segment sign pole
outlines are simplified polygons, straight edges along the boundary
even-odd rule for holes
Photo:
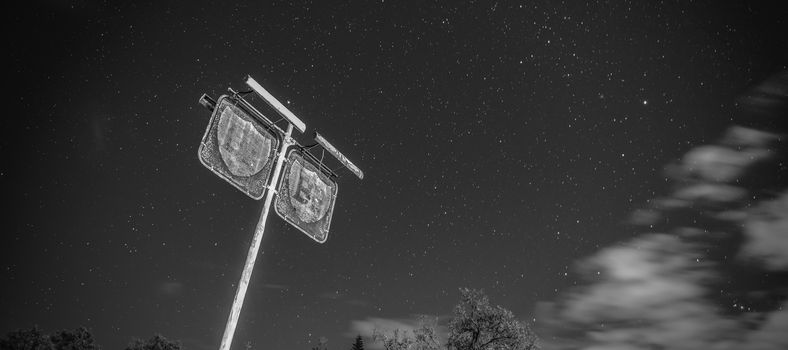
[[[280,178],[287,151],[290,146],[299,145],[292,137],[294,127],[302,133],[306,131],[306,124],[295,115],[251,77],[247,75],[246,84],[259,95],[288,122],[271,176],[266,186],[262,187],[263,177],[250,182],[255,186],[253,193],[249,184],[249,179],[239,182],[238,177],[246,176],[228,168],[228,159],[224,152],[230,151],[232,156],[241,155],[244,160],[256,165],[259,159],[250,159],[256,155],[248,152],[248,147],[258,147],[261,135],[235,132],[229,134],[230,139],[220,137],[218,133],[223,119],[225,122],[224,135],[229,133],[225,113],[230,109],[230,118],[235,124],[240,123],[246,128],[250,124],[260,123],[270,126],[280,135],[284,132],[272,123],[234,91],[229,89],[234,95],[230,97],[226,95],[221,96],[217,102],[205,94],[199,99],[200,104],[212,111],[213,115],[199,148],[198,157],[205,166],[243,192],[255,199],[260,199],[263,189],[267,189],[264,205],[252,239],[221,342],[220,350],[230,350],[237,324],[262,240],[267,220]],[[301,226],[302,222],[294,222],[288,214],[277,212],[281,217],[316,241],[322,243],[326,240],[337,187],[334,179],[327,185],[311,171],[300,169],[312,175],[306,175],[310,180],[306,186],[310,197],[316,192],[321,195],[321,218],[328,218],[321,224],[324,230],[318,232],[320,237]],[[315,140],[362,180],[364,176],[363,172],[320,135],[315,134]],[[241,104],[245,109],[232,107],[228,102],[228,98]],[[333,193],[329,198],[325,198],[325,186],[331,186]],[[221,143],[234,142],[234,146],[220,150]],[[324,171],[321,165],[313,165],[316,171]],[[272,156],[268,147],[265,155],[267,159]],[[325,204],[325,200],[330,200],[330,210]],[[303,206],[293,209],[304,211]],[[310,208],[311,215],[317,213]],[[224,161],[225,165],[221,164],[219,159]],[[216,118],[221,118],[218,125]],[[288,171],[293,171],[291,164]],[[266,168],[271,164],[265,163]],[[254,118],[249,113],[255,114]],[[236,160],[230,159],[235,164]],[[285,194],[290,192],[290,187]]]
[[[271,179],[268,186],[264,204],[247,256],[245,264],[234,299],[232,307],[221,342],[220,350],[230,350],[231,345],[240,313],[262,239],[267,219],[275,192],[275,187],[279,179],[287,150],[289,146],[295,143],[291,136],[293,129],[293,125],[288,123],[287,129],[284,138]]]

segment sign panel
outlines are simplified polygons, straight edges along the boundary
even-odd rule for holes
[[[237,105],[231,97],[223,95],[217,103],[199,148],[198,156],[202,164],[253,199],[261,199],[263,194],[274,164],[279,141],[274,131],[265,126],[253,117],[248,111]]]
[[[331,220],[338,190],[338,186],[336,181],[322,172],[312,160],[304,157],[299,151],[291,150],[288,154],[288,161],[284,172],[284,176],[279,186],[275,207],[276,213],[285,220],[319,243],[324,243],[327,239]]]

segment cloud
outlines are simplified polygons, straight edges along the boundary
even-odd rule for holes
[[[669,165],[666,169],[667,176],[675,181],[672,193],[649,201],[651,207],[635,210],[627,222],[637,226],[668,230],[680,226],[692,226],[707,229],[714,225],[721,224],[740,223],[748,214],[742,211],[752,204],[753,195],[765,189],[775,190],[784,186],[785,178],[779,175],[785,171],[781,166],[781,155],[777,152],[784,143],[785,135],[738,126],[732,126],[717,144],[700,146],[690,150],[679,162]]]
[[[775,349],[785,349],[788,344],[788,315],[785,292],[788,288],[788,281],[779,278],[788,272],[788,190],[777,197],[763,201],[752,207],[741,209],[741,220],[732,222],[728,229],[735,232],[737,227],[742,227],[740,235],[713,236],[704,230],[679,227],[672,233],[654,233],[642,235],[622,244],[606,248],[577,263],[577,270],[589,281],[586,285],[562,296],[558,303],[548,306],[540,317],[546,318],[545,349]],[[720,258],[711,253],[721,246],[737,244],[738,259]],[[734,283],[739,277],[730,272],[743,269],[758,280],[758,284]],[[752,261],[769,271],[777,272],[773,277],[756,267],[745,265]],[[690,230],[696,234],[687,235]]]
[[[788,349],[788,338],[785,334],[788,327],[788,303],[783,303],[776,312],[771,313],[766,321],[761,328],[750,333],[745,343],[748,344],[747,350]]]
[[[179,340],[183,346],[184,349],[197,350],[212,350],[216,348],[216,344],[212,341],[207,339],[202,339],[196,338],[186,337],[184,338],[180,338]]]
[[[734,126],[715,144],[696,147],[665,170],[673,181],[673,190],[667,195],[651,201],[650,207],[635,211],[628,222],[633,225],[663,232],[643,234],[619,245],[605,248],[577,262],[577,270],[588,282],[564,294],[555,303],[544,303],[539,307],[540,327],[545,349],[740,349],[767,350],[788,348],[788,254],[788,181],[785,148],[786,135],[750,127]],[[788,73],[781,73],[778,78],[756,89],[754,97],[743,101],[760,119],[755,125],[778,125],[765,119],[785,118],[785,112],[777,112],[777,106],[788,112]]]
[[[380,342],[373,342],[371,338],[374,330],[389,334],[398,329],[401,335],[404,331],[407,335],[412,336],[414,330],[420,327],[425,320],[431,320],[436,318],[431,316],[421,315],[414,315],[407,318],[388,318],[368,317],[362,320],[353,320],[350,324],[350,329],[345,335],[349,337],[354,337],[359,334],[365,337],[365,348],[376,350],[384,349]],[[443,344],[447,337],[448,331],[447,327],[443,324],[447,317],[437,317],[436,333]]]
[[[347,335],[366,334],[372,334],[374,330],[377,330],[385,332],[389,332],[397,329],[404,331],[411,332],[418,327],[418,320],[405,318],[397,319],[392,319],[372,317],[369,317],[363,320],[355,320],[351,321],[351,332]]]
[[[705,300],[705,290],[701,283],[716,278],[711,265],[698,260],[698,249],[675,236],[664,234],[651,234],[636,239],[623,245],[605,249],[580,262],[580,270],[587,276],[596,276],[594,283],[567,296],[558,318],[574,327],[587,330],[586,337],[591,346],[586,348],[625,349],[655,348],[676,349],[711,349],[733,342],[738,323],[719,317],[719,310]]]
[[[744,232],[746,240],[740,252],[739,257],[748,260],[753,260],[762,264],[768,269],[774,271],[788,271],[788,190],[776,199],[763,203],[753,211],[752,215],[744,222]]]
[[[344,335],[351,337],[355,337],[357,335],[362,335],[365,339],[365,348],[373,350],[380,350],[384,348],[381,343],[372,341],[371,335],[372,336],[374,330],[390,333],[398,329],[412,334],[412,331],[418,327],[418,321],[415,319],[390,319],[373,317],[369,317],[362,320],[353,320],[350,324],[350,331]]]
[[[748,167],[771,156],[769,151],[761,147],[749,149],[742,151],[718,145],[709,145],[695,148],[684,156],[683,162],[687,173],[708,181],[723,182],[728,183],[733,182],[741,178]],[[758,134],[754,130],[738,127],[730,131],[732,140],[743,140],[750,144],[758,144],[751,141],[760,141],[766,137],[762,134]]]
[[[773,128],[784,132],[788,132],[788,121],[784,116],[785,111],[788,110],[788,69],[778,73],[759,84],[743,95],[737,101],[748,120],[745,120],[748,125]]]
[[[763,311],[732,312],[709,297],[712,291],[708,286],[721,278],[717,263],[703,262],[703,246],[689,243],[677,236],[666,234],[650,234],[639,237],[621,245],[604,249],[578,263],[578,270],[590,280],[589,284],[563,296],[558,304],[542,304],[538,317],[544,319],[541,333],[545,349],[720,349],[747,349],[770,350],[785,349],[788,344],[788,304],[784,300],[776,309]]]
[[[726,206],[731,206],[740,202],[748,194],[745,189],[735,186],[719,184],[705,183],[702,183],[684,187],[678,190],[674,194],[674,198],[687,203],[691,203],[695,206],[711,207]]]

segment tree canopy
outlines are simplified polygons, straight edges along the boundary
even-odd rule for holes
[[[449,333],[447,345],[449,349],[460,350],[496,350],[500,349],[515,350],[527,350],[538,349],[536,336],[525,323],[516,319],[512,312],[500,306],[491,306],[488,298],[482,291],[463,288],[459,290],[461,295],[459,304],[455,306],[453,318],[449,324]]]
[[[460,300],[454,309],[454,315],[448,326],[448,338],[444,348],[449,350],[534,350],[539,349],[536,336],[525,322],[516,319],[512,312],[500,306],[492,306],[483,291],[463,288],[460,291]],[[443,348],[437,332],[438,327],[437,320],[421,317],[417,328],[412,331],[413,336],[409,335],[407,330],[396,329],[389,335],[376,330],[373,333],[373,340],[382,343],[385,350],[438,350]]]
[[[92,334],[86,327],[80,327],[73,330],[63,330],[55,332],[51,334],[44,334],[37,326],[33,328],[8,332],[5,337],[0,338],[0,350],[101,350],[100,346],[96,344]],[[160,335],[156,335],[146,341],[137,339],[131,342],[126,348],[126,350],[180,350],[181,346],[179,342],[171,341]]]
[[[146,341],[143,341],[139,339],[134,340],[127,346],[126,350],[180,350],[181,346],[179,342],[169,340],[162,335],[156,334],[151,338]]]
[[[66,330],[61,330],[50,335],[44,334],[38,327],[34,327],[26,330],[17,330],[8,333],[5,338],[0,339],[0,349],[6,350],[97,350],[101,348],[96,344],[92,335],[85,327],[79,327],[72,331]]]
[[[38,327],[34,327],[26,330],[18,330],[10,332],[4,338],[0,339],[0,349],[19,350],[49,350],[53,349],[53,345],[48,335],[43,334]]]

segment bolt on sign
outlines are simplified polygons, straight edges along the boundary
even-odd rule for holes
[[[219,98],[199,148],[198,156],[203,165],[253,199],[258,199],[262,197],[272,169],[279,143],[279,139],[275,131],[257,120],[231,97],[224,95]]]
[[[312,158],[305,158],[301,151],[292,150],[288,154],[288,159],[283,178],[278,189],[278,195],[276,200],[275,211],[283,219],[319,243],[324,243],[327,238],[338,190],[337,182],[318,166]]]

